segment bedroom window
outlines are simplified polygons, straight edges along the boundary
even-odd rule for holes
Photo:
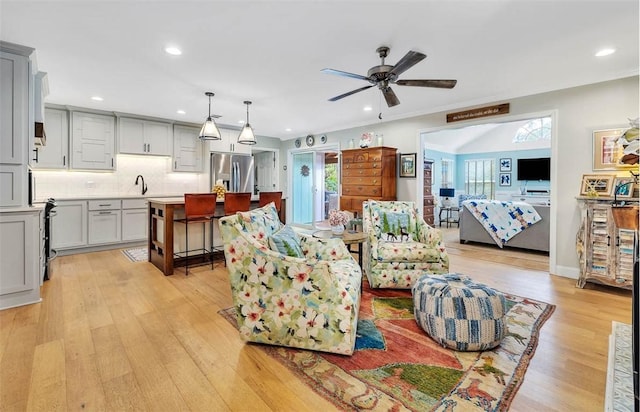
[[[494,199],[495,187],[495,183],[494,179],[495,173],[495,164],[493,159],[478,159],[476,160],[469,160],[465,161],[465,193],[472,195],[476,195],[485,194],[488,199]]]
[[[551,140],[551,117],[544,117],[546,118],[533,119],[526,123],[517,130],[515,135],[513,138],[513,143],[529,142],[543,140]]]
[[[441,159],[441,186],[439,187],[446,188],[454,188],[453,179],[453,159]]]

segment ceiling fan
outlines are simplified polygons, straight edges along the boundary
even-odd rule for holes
[[[385,59],[389,53],[390,47],[383,46],[376,49],[381,59],[381,64],[373,67],[367,72],[367,76],[360,75],[328,68],[322,69],[323,72],[336,75],[364,80],[371,84],[331,98],[328,101],[336,101],[351,95],[370,88],[376,86],[381,90],[389,108],[401,103],[389,85],[394,84],[408,86],[445,88],[450,89],[456,86],[457,80],[398,80],[398,76],[419,62],[426,58],[425,54],[414,51],[409,51],[395,66],[385,65]]]

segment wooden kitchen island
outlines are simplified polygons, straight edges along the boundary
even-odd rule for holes
[[[176,236],[174,228],[174,219],[184,217],[184,197],[172,197],[168,198],[148,198],[148,205],[149,209],[148,218],[148,261],[152,263],[166,275],[172,275],[174,268],[174,240]],[[224,200],[217,201],[216,216],[224,217]],[[285,199],[283,199],[281,207],[280,216],[281,221],[285,222]],[[256,199],[251,201],[251,208],[258,207],[258,200]],[[219,231],[214,228],[215,233]],[[216,222],[213,227],[217,226]]]

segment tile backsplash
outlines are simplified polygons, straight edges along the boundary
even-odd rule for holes
[[[148,190],[144,197],[181,195],[187,192],[205,192],[209,190],[209,178],[208,171],[200,173],[171,172],[171,157],[127,155],[117,155],[117,170],[113,172],[63,171],[33,170],[36,182],[35,201],[43,201],[51,197],[59,199],[87,197],[117,197],[121,196],[125,197],[141,195],[142,188],[140,184],[135,186],[136,175],[142,175]]]

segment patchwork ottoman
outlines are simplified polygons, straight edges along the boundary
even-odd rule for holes
[[[446,274],[444,275],[426,275],[419,278],[412,288],[415,318],[419,326],[431,337],[443,346],[460,351],[480,351],[490,349],[500,344],[506,333],[505,315],[507,310],[505,297],[502,293],[482,284],[475,283],[469,277],[457,274]]]

